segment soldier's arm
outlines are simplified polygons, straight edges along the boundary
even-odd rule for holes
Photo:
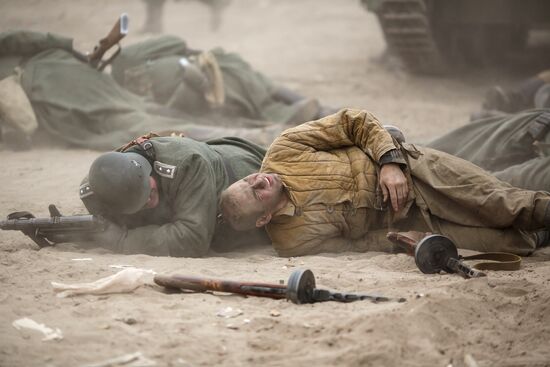
[[[171,192],[163,193],[173,199],[173,217],[171,222],[161,225],[149,225],[128,230],[127,235],[119,242],[119,251],[128,254],[139,253],[160,256],[193,257],[204,256],[208,251],[213,235],[216,221],[217,201],[216,181],[210,165],[201,156],[193,156],[186,164],[178,167],[179,171],[174,179]]]
[[[282,145],[296,145],[319,151],[325,151],[353,146],[357,146],[379,163],[382,159],[384,164],[397,161],[391,158],[391,151],[396,149],[390,134],[384,129],[374,115],[365,110],[343,109],[337,113],[318,120],[309,122],[287,130],[274,142],[273,146]],[[404,163],[404,161],[399,161],[398,163]]]
[[[394,211],[398,211],[403,207],[408,196],[408,187],[406,178],[399,166],[406,166],[406,162],[401,153],[397,148],[391,136],[371,113],[364,110],[344,109],[335,114],[315,121],[309,122],[285,131],[271,146],[262,165],[262,171],[270,171],[269,157],[276,157],[280,151],[294,150],[301,153],[295,155],[296,159],[300,160],[310,152],[324,151],[355,146],[362,150],[381,166],[388,165],[380,170],[379,183],[382,190],[385,202],[389,200]],[[282,153],[287,157],[288,153]]]

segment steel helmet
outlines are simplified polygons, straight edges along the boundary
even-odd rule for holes
[[[136,153],[109,152],[102,155],[93,162],[90,168],[88,177],[89,183],[87,196],[92,196],[100,202],[102,206],[111,213],[118,214],[131,214],[136,212],[143,208],[149,198],[151,190],[149,178],[152,170],[151,165],[146,158]]]

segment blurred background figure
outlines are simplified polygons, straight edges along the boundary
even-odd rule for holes
[[[163,11],[166,1],[167,0],[143,0],[146,7],[146,19],[142,31],[144,33],[149,33],[158,34],[163,32]],[[226,7],[230,4],[231,0],[174,0],[177,1],[195,1],[203,4],[209,8],[210,12],[210,27],[213,31],[217,31],[221,24],[222,18],[222,14]]]
[[[510,88],[503,88],[500,86],[494,86],[487,91],[483,105],[483,110],[494,110],[511,113],[531,108],[546,108],[550,107],[550,68],[530,78],[525,79],[518,84]]]

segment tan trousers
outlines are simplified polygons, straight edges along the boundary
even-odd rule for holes
[[[483,252],[508,252],[523,256],[529,255],[536,247],[535,237],[533,233],[509,228],[502,229],[482,227],[466,226],[450,222],[434,216],[430,216],[430,226],[424,218],[426,216],[415,206],[409,214],[408,218],[394,224],[397,231],[406,231],[413,230],[423,232],[429,232],[443,235],[450,238],[459,248],[473,250]]]
[[[502,251],[525,255],[533,251],[536,245],[534,235],[530,232],[543,229],[550,224],[545,217],[550,200],[550,193],[520,189],[503,182],[482,169],[462,159],[432,149],[420,149],[423,154],[418,160],[410,159],[409,163],[414,184],[413,188],[414,204],[406,219],[394,224],[401,230],[429,231],[450,237],[458,247],[480,251]]]

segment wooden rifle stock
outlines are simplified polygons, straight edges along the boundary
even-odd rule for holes
[[[197,292],[214,291],[233,293],[250,296],[266,297],[276,299],[283,299],[287,297],[287,286],[283,285],[251,282],[243,282],[210,278],[206,278],[178,275],[156,275],[154,279],[155,283],[168,288],[189,290]]]
[[[129,18],[127,14],[123,12],[107,36],[100,40],[98,45],[95,46],[93,51],[87,56],[88,63],[93,67],[101,71],[120,53],[120,45],[117,50],[108,60],[104,61],[102,60],[105,53],[115,45],[118,45],[121,40],[127,35],[128,31]]]

